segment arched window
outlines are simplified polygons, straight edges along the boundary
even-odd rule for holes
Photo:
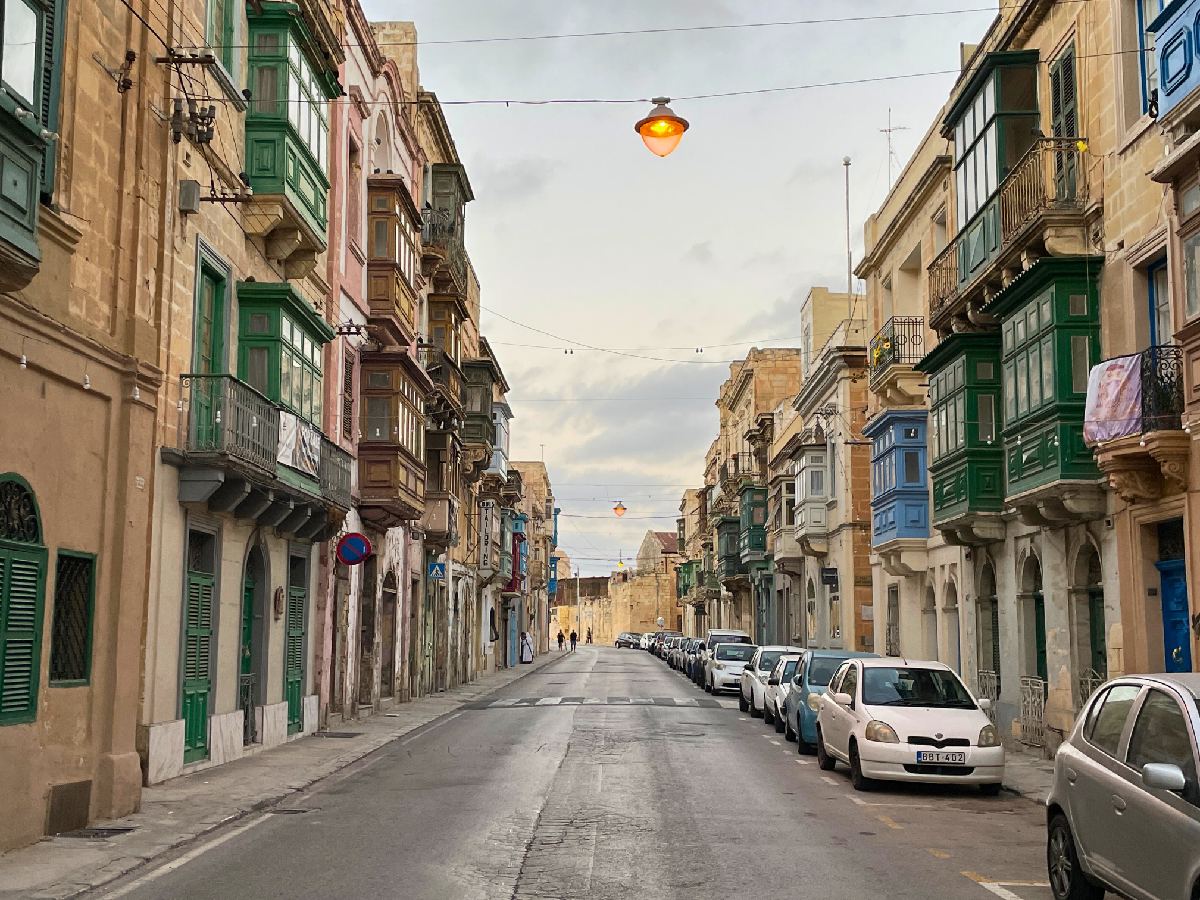
[[[28,484],[17,475],[0,475],[0,725],[34,721],[36,714],[42,638],[43,604],[47,556],[35,497]]]

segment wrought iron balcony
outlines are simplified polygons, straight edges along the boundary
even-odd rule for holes
[[[461,411],[463,404],[463,385],[461,373],[458,364],[440,347],[428,344],[419,346],[417,350],[419,361],[433,382],[439,389],[447,403],[455,409]]]
[[[463,223],[451,210],[427,208],[422,213],[423,223],[422,236],[424,256],[431,261],[430,274],[436,278],[443,273],[449,276],[453,288],[460,292],[466,292],[466,258],[463,235]]]
[[[1184,406],[1183,371],[1183,358],[1182,347],[1175,345],[1159,345],[1147,349],[1140,354],[1142,396],[1141,401],[1142,433],[1181,429]]]
[[[281,419],[287,411],[247,384],[231,375],[184,374],[181,383],[188,399],[180,421],[179,448],[163,452],[183,468],[179,493],[182,502],[207,502],[211,510],[264,521],[303,537],[313,538],[323,532],[328,508],[348,509],[351,503],[351,477],[352,457],[308,423],[299,422],[299,433],[290,433],[281,444]],[[285,465],[281,459],[291,459],[291,465]]]
[[[728,494],[734,491],[742,478],[757,478],[758,472],[754,455],[748,452],[739,452],[733,454],[720,465],[720,478],[723,485],[728,484],[732,490],[724,492]]]
[[[929,320],[938,327],[956,299],[987,280],[1001,280],[1001,270],[1009,267],[1004,260],[1039,237],[1049,255],[1067,255],[1086,252],[1081,236],[1067,237],[1050,233],[1056,224],[1077,227],[1088,198],[1086,141],[1078,137],[1040,137],[1003,179],[996,194],[969,223],[960,223],[960,232],[929,266]]]
[[[871,341],[869,349],[870,385],[875,387],[891,367],[898,365],[912,366],[924,356],[924,317],[892,317],[887,320]]]

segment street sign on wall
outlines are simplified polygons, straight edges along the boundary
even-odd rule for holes
[[[428,567],[427,575],[431,579],[444,581],[446,577],[446,563],[436,562],[431,562]]]
[[[371,542],[366,536],[360,533],[352,532],[343,536],[338,542],[336,549],[336,555],[340,563],[349,566],[360,564],[370,557],[372,550]]]

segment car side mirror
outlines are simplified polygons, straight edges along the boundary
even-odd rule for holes
[[[1142,767],[1143,784],[1149,788],[1175,792],[1185,791],[1187,785],[1186,778],[1180,767],[1174,764],[1156,763],[1148,763]]]
[[[793,686],[800,687],[802,686],[802,681],[800,676],[795,676],[792,680]]]
[[[992,709],[992,702],[990,698],[982,698],[977,701],[979,709],[982,711],[986,711]]]
[[[832,695],[833,702],[844,707],[852,707],[853,703],[853,698],[850,694],[842,692],[837,692]]]
[[[767,683],[769,685],[780,685],[780,679],[776,677],[769,677]]]

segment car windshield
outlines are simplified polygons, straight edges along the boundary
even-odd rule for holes
[[[745,662],[749,660],[757,648],[753,645],[743,644],[722,644],[717,646],[715,656],[717,660],[738,661]]]
[[[864,705],[914,706],[948,708],[974,708],[975,704],[956,676],[947,670],[912,667],[865,667],[863,673],[862,693]]]
[[[840,658],[828,658],[822,657],[812,659],[808,668],[808,681],[811,686],[828,686],[833,674],[844,660]]]
[[[757,665],[759,670],[766,671],[770,671],[783,653],[785,651],[763,651],[760,657]]]

